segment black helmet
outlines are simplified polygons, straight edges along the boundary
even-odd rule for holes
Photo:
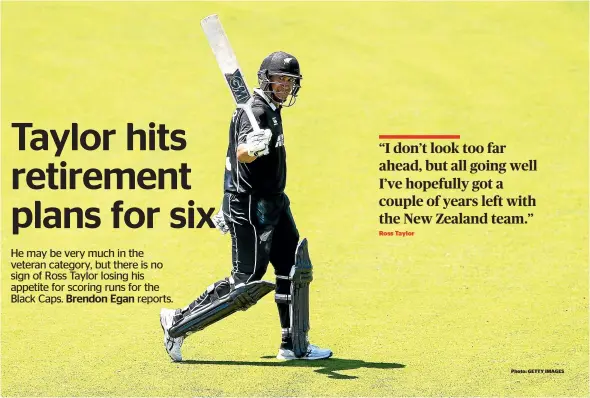
[[[258,79],[261,90],[267,94],[269,94],[284,106],[291,106],[294,104],[299,90],[302,77],[298,60],[292,55],[282,51],[272,53],[263,60],[258,73]],[[283,101],[278,100],[270,87],[270,76],[274,75],[286,76],[294,78],[294,84],[290,95],[291,97],[288,103],[285,105]]]

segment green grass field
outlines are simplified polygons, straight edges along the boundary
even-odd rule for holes
[[[588,4],[579,2],[370,2],[201,3],[183,2],[2,2],[2,121],[2,396],[588,396]],[[172,364],[163,349],[158,305],[30,305],[10,303],[11,249],[145,249],[147,260],[164,262],[164,268],[144,275],[180,308],[230,271],[230,241],[212,229],[170,229],[167,211],[192,199],[201,207],[217,207],[221,199],[223,167],[232,102],[198,22],[211,13],[219,13],[250,86],[254,86],[257,68],[265,55],[280,48],[298,56],[304,77],[299,103],[283,112],[289,168],[287,189],[300,233],[308,238],[315,271],[311,292],[311,341],[334,350],[334,358],[314,363],[273,360],[280,340],[280,327],[271,295],[253,307],[190,337],[183,348],[185,363]],[[451,225],[379,226],[378,198],[395,194],[377,189],[379,178],[410,177],[416,174],[378,172],[378,163],[388,158],[379,147],[378,134],[460,133],[462,143],[485,145],[490,141],[508,146],[505,155],[458,156],[469,160],[538,161],[538,172],[503,174],[504,195],[532,194],[538,202],[535,208],[496,209],[499,214],[534,214],[525,225]],[[41,167],[63,160],[71,167],[176,167],[184,161],[192,168],[190,191],[12,190],[11,169]],[[110,151],[65,151],[59,159],[51,152],[18,151],[18,135],[10,123],[21,121],[46,129],[67,129],[75,121],[85,128],[118,130]],[[12,207],[29,206],[37,199],[47,206],[99,206],[104,224],[98,229],[27,229],[12,235]],[[187,148],[180,152],[128,152],[123,147],[126,122],[145,128],[151,121],[187,131]],[[162,207],[154,229],[112,229],[108,209],[119,198],[129,207]],[[512,374],[511,369],[564,369],[562,374]],[[413,230],[414,237],[378,237],[378,230]],[[420,174],[422,180],[454,174]],[[436,209],[419,209],[416,214],[435,214]],[[265,279],[275,279],[270,267]],[[499,177],[489,172],[482,179]]]

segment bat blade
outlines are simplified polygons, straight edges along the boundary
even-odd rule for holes
[[[214,14],[205,18],[200,22],[211,48],[236,104],[239,105],[246,105],[251,98],[250,91],[244,78],[239,65],[237,59],[222,25],[218,15]]]

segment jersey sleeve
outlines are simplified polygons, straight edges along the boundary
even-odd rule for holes
[[[238,129],[238,135],[237,143],[238,145],[246,143],[246,135],[254,130],[247,115],[245,111],[241,111],[240,114],[239,120],[237,125]],[[267,128],[267,124],[265,115],[263,107],[256,106],[252,108],[253,113],[258,124],[261,129]]]

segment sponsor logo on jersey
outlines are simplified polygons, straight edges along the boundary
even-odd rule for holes
[[[277,126],[278,124],[278,122],[275,116],[274,118],[273,116],[272,120],[274,124],[274,126]]]

